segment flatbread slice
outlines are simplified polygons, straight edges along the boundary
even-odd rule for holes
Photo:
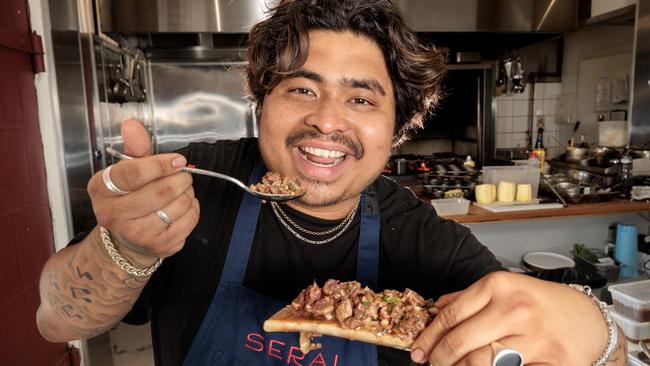
[[[422,330],[431,322],[438,312],[432,299],[425,300],[413,290],[407,289],[403,292],[392,290],[385,290],[378,294],[367,287],[363,288],[359,282],[353,281],[345,282],[329,279],[322,288],[315,283],[302,290],[292,303],[279,311],[264,322],[263,329],[268,332],[300,332],[301,350],[305,353],[320,346],[311,342],[312,337],[319,335],[327,335],[404,350],[409,350],[414,341]]]
[[[295,312],[291,306],[287,306],[279,311],[263,323],[263,329],[267,332],[301,332],[301,349],[304,354],[315,348],[307,349],[310,345],[303,345],[306,341],[302,338],[307,338],[311,339],[312,336],[325,335],[343,338],[404,350],[410,350],[411,343],[391,334],[378,335],[370,331],[363,329],[351,329],[343,328],[337,320],[323,320],[305,319]],[[312,335],[303,335],[303,333],[311,333]]]

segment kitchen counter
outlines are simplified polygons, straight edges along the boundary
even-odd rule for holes
[[[495,213],[486,210],[471,204],[467,215],[442,216],[463,224],[476,224],[507,221],[550,218],[557,217],[569,217],[603,215],[650,211],[650,202],[642,201],[633,201],[615,198],[610,201],[604,202],[576,204],[570,204],[565,208]],[[413,191],[415,195],[427,203],[431,202],[432,197],[424,191],[419,181],[414,177],[409,176],[403,177],[390,176],[401,185]]]
[[[635,212],[650,211],[650,203],[643,201],[633,201],[622,199],[614,199],[607,202],[572,204],[565,208],[524,211],[495,213],[483,209],[471,203],[468,215],[461,215],[445,216],[445,218],[454,220],[460,223],[485,223],[498,221],[519,220],[568,216],[578,216],[601,215],[630,212]],[[422,197],[425,201],[430,202],[430,198]]]

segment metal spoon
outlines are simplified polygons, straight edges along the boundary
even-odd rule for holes
[[[227,175],[211,171],[188,167],[183,167],[181,170],[188,173],[208,176],[229,181],[235,184],[241,188],[246,192],[261,199],[271,201],[284,201],[296,199],[304,195],[304,192],[297,195],[285,194],[278,194],[264,193],[252,190],[246,185],[237,179]],[[112,156],[121,160],[132,160],[134,158],[116,150],[109,146],[106,146],[106,151]]]

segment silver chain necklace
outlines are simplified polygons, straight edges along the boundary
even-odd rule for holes
[[[302,227],[293,221],[282,209],[276,202],[271,202],[271,207],[275,215],[283,226],[299,239],[307,243],[315,245],[320,245],[328,243],[334,240],[344,233],[352,223],[357,211],[360,200],[360,195],[352,209],[343,221],[335,227],[324,231],[312,231]],[[340,230],[330,237],[322,240],[313,240],[306,238],[296,231],[295,229],[311,235],[326,235],[334,233],[336,230]]]

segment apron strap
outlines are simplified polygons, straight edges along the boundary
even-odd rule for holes
[[[222,275],[222,281],[239,284],[243,283],[250,253],[258,221],[262,200],[249,194],[244,193],[236,219]],[[256,163],[249,180],[249,184],[258,183],[267,169],[261,160]]]
[[[363,285],[365,285],[376,291],[378,287],[378,266],[379,260],[380,226],[379,205],[377,197],[375,185],[373,184],[366,188],[361,197],[361,215],[360,232],[357,262],[357,280]]]

